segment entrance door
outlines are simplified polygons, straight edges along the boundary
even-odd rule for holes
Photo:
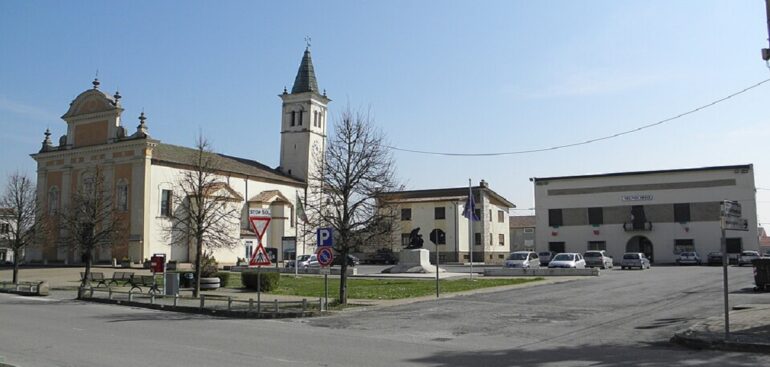
[[[565,242],[549,242],[549,246],[548,250],[555,253],[561,253],[565,252]]]
[[[649,259],[650,263],[654,263],[654,257],[653,244],[647,237],[643,236],[633,236],[627,243],[626,248],[626,252],[641,252]]]

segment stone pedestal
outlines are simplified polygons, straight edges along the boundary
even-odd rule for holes
[[[400,253],[400,259],[398,264],[390,268],[384,270],[385,273],[436,273],[436,266],[430,264],[429,258],[430,254],[428,250],[424,249],[412,249],[410,250],[402,250]],[[445,272],[445,269],[439,268],[439,272]]]

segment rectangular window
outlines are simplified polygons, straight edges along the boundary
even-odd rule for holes
[[[690,203],[685,203],[683,204],[674,204],[674,221],[679,223],[690,222]]]
[[[549,209],[548,212],[549,222],[549,226],[553,227],[557,227],[563,225],[562,214],[562,209]]]
[[[592,225],[599,225],[603,224],[603,209],[600,207],[596,207],[594,208],[588,208],[588,214],[589,224]]]
[[[295,224],[293,223],[295,222],[294,207],[290,207],[290,227],[293,228]]]
[[[164,190],[166,189],[162,190],[161,201],[161,216],[171,217],[172,199],[172,191],[170,190]]]
[[[296,115],[296,111],[292,111],[291,114],[291,126],[295,126]]]
[[[434,219],[438,220],[441,219],[445,219],[445,207],[435,207],[434,210]]]
[[[498,223],[504,223],[505,219],[505,212],[501,210],[498,210]]]
[[[548,249],[549,251],[557,253],[561,253],[565,252],[565,242],[549,242]]]
[[[679,254],[683,252],[694,252],[695,250],[694,243],[693,239],[675,239],[674,248],[674,254]]]
[[[500,246],[504,246],[505,244],[505,238],[504,234],[499,234],[498,237],[498,242]]]
[[[493,233],[489,233],[489,246],[493,246]]]
[[[474,245],[479,246],[482,244],[482,237],[481,233],[475,233],[474,236]]]
[[[299,111],[298,120],[298,126],[302,126],[303,122],[303,112],[305,112],[301,110]]]
[[[401,211],[401,220],[404,221],[410,221],[411,219],[411,208],[402,208]]]
[[[9,223],[0,223],[0,233],[6,234],[10,232],[10,227]]]
[[[489,209],[489,220],[491,223],[492,219],[492,209]]]
[[[474,211],[476,215],[479,219],[481,222],[483,219],[481,209],[475,209]]]
[[[128,211],[128,184],[122,183],[117,186],[117,207],[118,211],[124,211],[122,212]]]
[[[401,245],[405,247],[410,245],[410,233],[402,233],[401,236]]]
[[[606,241],[589,241],[588,243],[587,250],[590,251],[597,251],[606,250]]]

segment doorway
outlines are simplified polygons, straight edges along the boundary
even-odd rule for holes
[[[626,252],[641,252],[649,259],[650,263],[654,263],[654,257],[653,244],[647,237],[643,236],[635,236],[628,240],[626,247]]]

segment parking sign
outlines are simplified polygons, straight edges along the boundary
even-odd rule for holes
[[[333,228],[318,228],[317,233],[317,247],[330,247],[333,245],[332,238]]]

